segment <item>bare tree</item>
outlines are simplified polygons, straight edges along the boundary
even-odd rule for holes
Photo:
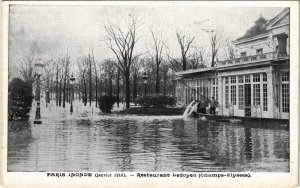
[[[117,89],[116,94],[117,107],[119,108],[120,96],[120,68],[117,67],[117,74],[116,85]]]
[[[190,56],[189,64],[188,65],[188,69],[192,69],[205,68],[206,66],[206,62],[205,49],[201,47],[196,47],[194,46],[191,51]]]
[[[168,71],[170,67],[169,66],[167,63],[163,63],[162,67],[163,79],[163,95],[166,96],[167,92],[167,87],[168,77],[167,73],[168,75]]]
[[[58,102],[59,100],[59,105],[61,108],[62,100],[62,87],[64,75],[63,74],[63,69],[61,66],[59,74],[59,95]]]
[[[189,58],[188,53],[191,46],[195,38],[196,37],[191,37],[191,35],[189,34],[185,34],[177,32],[176,34],[178,43],[180,47],[181,56],[181,60],[170,57],[170,56],[168,53],[167,56],[169,60],[172,65],[173,69],[175,69],[175,71],[183,71],[187,70],[188,58]],[[181,70],[178,70],[179,69]]]
[[[133,81],[132,87],[133,85],[132,90],[132,94],[134,101],[137,98],[138,80],[139,69],[141,68],[139,63],[139,59],[137,57],[133,63],[132,68],[132,83]]]
[[[95,87],[95,106],[97,109],[98,99],[98,77],[99,79],[98,72],[98,68],[96,62],[94,58],[93,50],[91,50],[91,61],[93,62],[94,70]]]
[[[235,58],[234,47],[233,43],[231,42],[233,41],[232,37],[226,37],[224,40],[224,48],[227,60],[228,59],[233,59]]]
[[[92,64],[96,64],[93,62],[95,61],[94,58],[93,50],[94,49],[90,48],[90,52],[88,54],[88,60],[89,72],[88,70],[89,76],[89,98],[90,106],[91,108],[92,98],[93,100],[92,83],[92,78],[93,80],[92,73]]]
[[[216,63],[216,60],[218,52],[220,45],[220,39],[221,39],[219,34],[215,31],[212,31],[210,35],[210,39],[211,53],[211,67],[214,67]]]
[[[44,69],[44,74],[42,76],[42,80],[46,81],[45,82],[46,94],[46,103],[49,103],[50,101],[51,84],[51,81],[53,77],[55,74],[55,67],[56,65],[54,61],[52,60],[54,59],[49,59],[51,60],[46,61]]]
[[[156,72],[156,82],[155,87],[156,95],[159,94],[160,90],[160,75],[159,71],[160,69],[160,65],[162,61],[162,53],[163,49],[165,46],[166,40],[164,40],[162,35],[163,31],[161,29],[160,33],[156,34],[155,35],[153,31],[151,28],[151,33],[153,41],[154,56]]]
[[[18,68],[17,68],[20,75],[26,83],[27,83],[32,86],[33,86],[37,77],[36,78],[35,71],[35,63],[37,63],[38,59],[38,49],[36,43],[32,43],[30,46],[29,52],[21,59],[20,59]]]
[[[102,77],[105,81],[105,83],[108,83],[108,90],[106,89],[108,91],[108,95],[111,96],[113,96],[113,79],[115,75],[116,71],[116,62],[110,59],[107,59],[102,62],[102,68],[103,72]]]
[[[109,22],[109,24],[104,27],[106,31],[107,35],[107,44],[114,54],[117,60],[117,65],[122,71],[125,79],[126,95],[125,102],[126,100],[126,108],[130,108],[130,70],[132,63],[137,56],[135,56],[133,52],[135,48],[135,46],[138,41],[137,33],[138,29],[141,25],[138,21],[137,17],[133,16],[134,15],[129,15],[129,18],[127,22],[126,20],[126,31],[122,30],[122,28],[118,25],[114,25]]]
[[[58,60],[56,63],[56,106],[60,105],[59,104],[59,72],[60,70]]]
[[[65,107],[65,105],[67,97],[67,83],[69,80],[70,61],[70,54],[68,50],[67,50],[65,54],[62,55],[62,59],[61,59],[63,66],[63,70],[64,68],[63,73],[63,107]]]
[[[87,80],[86,75],[88,72],[88,59],[85,57],[81,57],[83,58],[79,58],[77,63],[78,67],[80,82],[81,80],[81,86],[84,88],[81,88],[83,102],[86,107],[87,101]]]

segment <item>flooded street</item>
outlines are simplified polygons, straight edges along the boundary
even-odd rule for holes
[[[8,171],[18,172],[29,171],[96,171],[100,172],[109,171],[213,171],[248,171],[289,172],[289,132],[284,129],[275,129],[253,128],[237,124],[208,121],[203,121],[191,118],[173,117],[150,117],[146,118],[134,116],[107,116],[97,115],[89,116],[87,112],[70,115],[67,110],[63,111],[55,110],[54,105],[51,113],[47,113],[47,109],[42,112],[43,124],[37,126],[31,122],[25,123],[9,123],[8,144]]]

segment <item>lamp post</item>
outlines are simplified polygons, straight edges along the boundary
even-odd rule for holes
[[[143,76],[144,84],[144,88],[145,86],[144,91],[144,96],[146,96],[147,90],[147,83],[148,77],[146,73],[147,72],[144,72]]]
[[[75,78],[73,76],[73,72],[71,77],[70,77],[71,91],[72,91],[71,96],[71,103],[70,112],[72,115],[73,111],[73,102],[74,90],[73,86],[75,81]]]
[[[41,76],[44,65],[41,60],[41,59],[40,57],[38,63],[35,64],[37,79],[36,96],[36,104],[37,102],[36,109],[36,114],[34,122],[34,124],[42,124],[41,118],[40,107],[40,76]]]

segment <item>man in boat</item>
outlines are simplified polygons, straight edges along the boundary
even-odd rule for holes
[[[210,114],[211,114],[215,115],[216,111],[216,107],[218,107],[218,101],[214,99],[214,98],[213,96],[210,104]]]

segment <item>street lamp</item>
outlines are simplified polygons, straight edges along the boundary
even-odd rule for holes
[[[37,102],[36,109],[36,114],[34,122],[34,124],[42,124],[41,118],[40,107],[40,77],[42,74],[43,67],[45,66],[41,60],[41,58],[39,58],[38,63],[35,63],[36,72],[37,78],[36,97],[36,104]]]
[[[147,72],[144,72],[143,77],[145,89],[144,92],[144,96],[146,96],[147,89],[147,85],[148,77],[146,73]]]
[[[73,111],[73,102],[74,90],[73,86],[75,81],[75,78],[73,76],[73,72],[72,75],[70,78],[71,90],[72,90],[71,99],[71,103],[70,112],[72,115]]]

